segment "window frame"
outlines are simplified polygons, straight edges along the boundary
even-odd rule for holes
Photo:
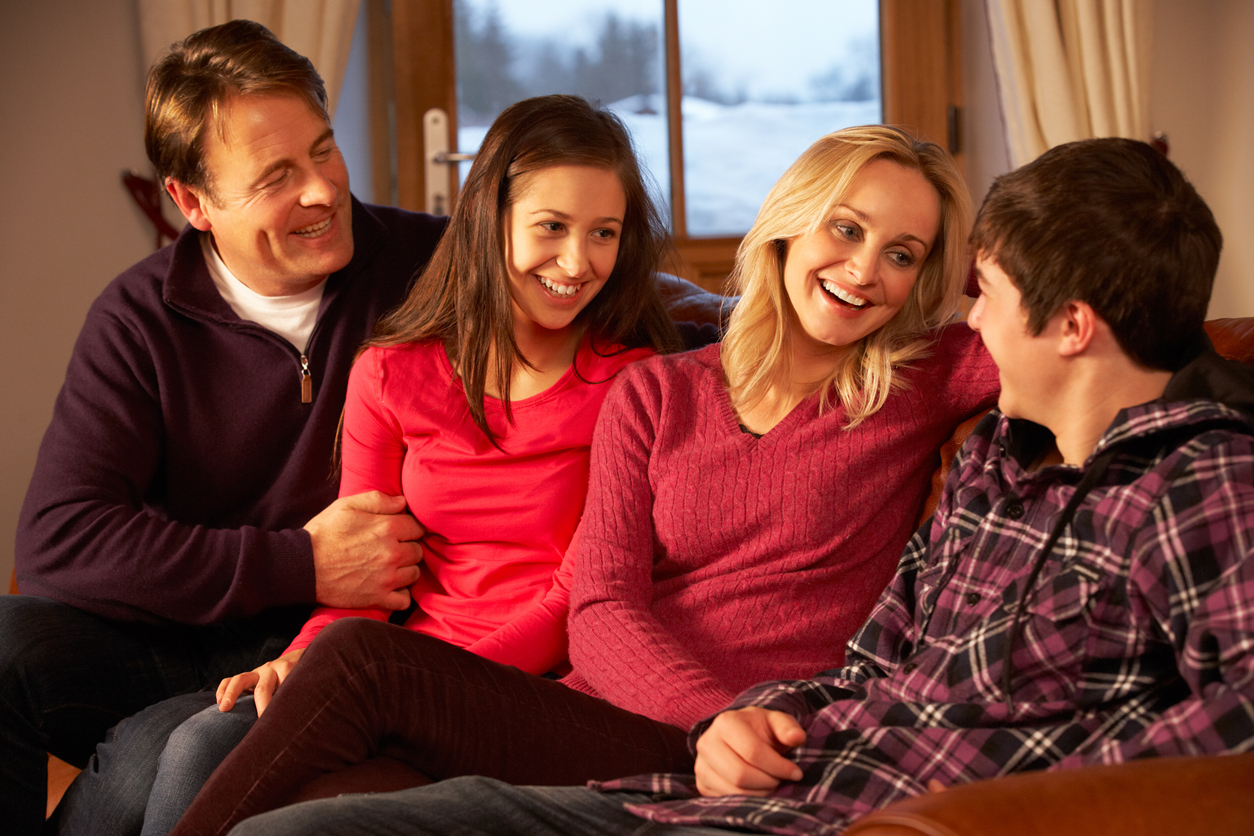
[[[376,195],[391,195],[391,203],[421,212],[425,193],[423,157],[422,114],[437,106],[448,113],[450,138],[456,138],[457,124],[453,0],[367,0],[370,52],[372,141]],[[956,130],[961,99],[959,0],[880,0],[881,90],[885,123],[905,126],[921,136],[949,148],[963,170],[965,166]],[[684,190],[678,0],[664,0],[667,99],[669,131],[672,231],[677,259],[670,270],[713,291],[723,292],[741,237],[690,236],[686,228],[686,199]]]

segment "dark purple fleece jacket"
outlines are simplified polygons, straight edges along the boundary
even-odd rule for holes
[[[444,220],[391,208],[353,203],[354,256],[348,267],[330,276],[307,352],[314,398],[302,404],[300,353],[290,343],[257,324],[241,320],[218,294],[204,262],[195,230],[188,226],[176,241],[115,278],[91,307],[73,352],[19,519],[16,547],[17,582],[24,593],[45,596],[111,619],[202,624],[251,615],[267,608],[314,601],[315,582],[310,537],[300,527],[337,497],[338,474],[332,467],[333,446],[353,355],[378,318],[401,301],[414,273],[428,259],[444,227]]]

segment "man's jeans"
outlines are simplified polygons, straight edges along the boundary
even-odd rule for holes
[[[0,596],[0,821],[13,836],[41,833],[45,821],[47,751],[85,770],[59,809],[61,832],[73,832],[80,821],[94,834],[117,833],[108,822],[90,814],[96,800],[117,790],[105,782],[97,792],[91,785],[141,774],[144,768],[128,761],[94,762],[94,752],[111,728],[142,709],[173,696],[216,687],[221,678],[248,670],[279,655],[308,614],[307,608],[289,608],[246,621],[203,627],[112,622],[48,599],[22,595]],[[155,758],[164,746],[163,739],[158,748],[137,746],[154,759],[150,774],[155,774]],[[146,787],[136,802],[141,816],[149,794]],[[124,727],[111,737],[116,741],[128,730]]]
[[[298,804],[250,818],[233,829],[230,836],[368,836],[422,835],[459,836],[570,836],[577,833],[604,836],[726,836],[728,831],[715,828],[659,825],[631,814],[621,806],[628,802],[648,803],[652,798],[642,793],[601,793],[581,787],[516,787],[486,777],[464,777],[393,793],[343,796]]]

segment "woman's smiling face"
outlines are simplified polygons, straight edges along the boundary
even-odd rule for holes
[[[522,175],[517,186],[519,197],[505,210],[505,255],[516,330],[538,328],[549,332],[569,330],[576,316],[587,306],[608,280],[616,261],[626,206],[625,194],[617,174],[609,169],[575,165],[556,165]]]
[[[784,273],[785,291],[800,324],[800,333],[794,335],[794,347],[815,354],[843,354],[847,349],[891,320],[907,302],[923,263],[933,245],[940,224],[940,198],[935,188],[917,171],[883,158],[865,165],[823,227],[788,241]]]

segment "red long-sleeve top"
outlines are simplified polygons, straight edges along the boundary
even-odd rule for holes
[[[473,422],[462,387],[439,341],[369,349],[357,360],[350,377],[343,421],[341,496],[373,490],[406,497],[411,514],[427,529],[421,578],[410,589],[418,606],[405,626],[467,648],[477,654],[539,675],[565,659],[569,565],[563,561],[584,505],[592,431],[613,377],[628,364],[652,353],[644,348],[614,354],[584,338],[574,364],[558,382],[537,396],[512,402],[513,423],[506,422],[502,401],[485,398],[486,415],[502,449],[496,448]],[[318,608],[288,650],[304,647],[329,622],[348,615],[387,620],[389,611]]]

